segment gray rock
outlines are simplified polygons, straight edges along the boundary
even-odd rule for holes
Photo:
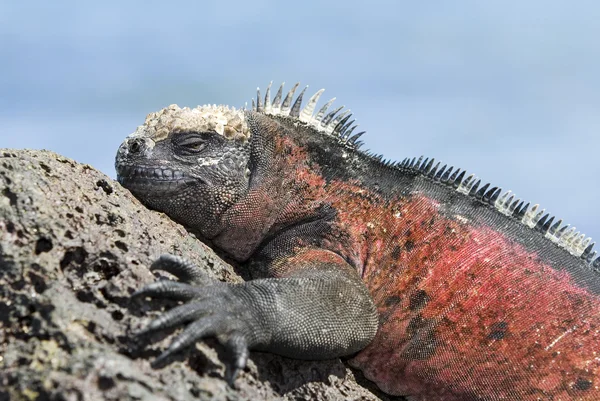
[[[262,353],[252,353],[248,366],[236,381],[237,389],[230,389],[222,379],[223,367],[219,360],[220,348],[215,341],[208,340],[185,352],[163,369],[151,369],[150,363],[168,344],[172,333],[157,333],[148,345],[132,338],[132,333],[175,303],[170,301],[129,302],[129,294],[160,277],[168,277],[167,273],[151,273],[147,268],[157,256],[163,253],[182,255],[202,266],[217,280],[233,282],[242,280],[232,267],[223,261],[209,248],[163,214],[148,210],[116,182],[92,168],[48,151],[0,149],[0,400],[189,400],[330,399],[365,400],[390,399],[363,380],[364,388],[355,382],[354,374],[339,360],[316,362],[298,361]]]

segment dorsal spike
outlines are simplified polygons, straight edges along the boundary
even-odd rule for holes
[[[324,91],[324,89],[321,89],[315,93],[309,100],[307,104],[304,108],[300,114],[299,119],[304,122],[307,123],[311,121],[313,112],[318,101],[320,97]]]
[[[585,234],[581,234],[580,232],[576,232],[571,236],[569,241],[566,244],[566,249],[572,254],[576,256],[580,256],[587,245],[587,241],[585,241]]]
[[[474,174],[470,174],[465,180],[463,184],[466,186],[468,186],[469,190],[471,190],[470,189],[475,181],[476,181],[476,178]]]
[[[434,178],[435,174],[438,169],[440,165],[440,162],[438,162],[435,166],[435,167],[430,170],[427,174],[430,178]]]
[[[509,190],[503,194],[501,194],[494,204],[494,207],[503,214],[509,216],[513,213],[510,208],[512,202],[514,198],[514,195],[511,190]]]
[[[440,181],[442,176],[444,173],[447,167],[446,163],[442,168],[438,170],[434,177],[433,177],[435,181]]]
[[[588,255],[586,258],[586,262],[589,264],[591,264],[594,259],[596,258],[597,252],[598,251],[592,250]],[[589,246],[593,248],[595,245],[595,243],[593,243]]]
[[[411,164],[411,167],[420,168],[422,162],[424,158],[424,157],[422,154],[415,162],[415,158],[413,158],[413,160]]]
[[[518,213],[518,212],[523,205],[524,203],[522,200],[517,198],[516,201],[515,199],[509,208],[509,209],[511,213],[514,217],[515,211]]]
[[[595,245],[595,243],[588,243],[581,256],[586,262],[589,262],[592,257],[594,256],[592,253],[593,248]]]
[[[575,230],[576,232],[576,227],[570,227],[570,228],[562,233],[561,238],[561,242],[566,245],[568,246],[569,245],[571,240],[572,240],[572,237],[576,235]]]
[[[523,215],[522,220],[523,223],[531,228],[534,228],[536,224],[538,219],[537,215],[539,206],[538,204],[535,204],[530,210]]]
[[[253,99],[251,99],[251,103],[252,109],[253,111],[257,111],[256,104],[255,100]]]
[[[348,142],[356,144],[357,139],[361,137],[364,133],[365,135],[365,130],[354,135],[350,138],[349,138]]]
[[[352,133],[359,125],[358,124],[353,126],[347,131],[346,131],[345,135],[346,141],[349,141],[349,139]]]
[[[468,195],[469,192],[472,185],[474,181],[472,180],[475,178],[474,174],[470,174],[470,175],[466,177],[459,188],[459,191],[462,190],[462,192]]]
[[[256,111],[261,113],[264,112],[263,104],[261,95],[259,86],[258,88],[257,86],[257,95],[256,104],[257,108]]]
[[[425,167],[422,168],[423,174],[427,175],[431,169],[435,160],[436,159],[432,158],[429,160],[426,158],[423,163],[423,166]]]
[[[317,114],[313,119],[313,120],[315,124],[319,124],[320,123],[323,116],[327,110],[335,100],[336,99],[335,97],[330,100],[319,110]]]
[[[490,203],[491,199],[492,195],[493,196],[497,189],[497,187],[492,187],[491,189],[487,190],[487,189],[485,190],[483,195],[482,196],[482,200],[487,203]],[[489,184],[488,185],[489,187]]]
[[[551,226],[548,232],[552,235],[554,235],[562,224],[563,222],[562,218],[555,223],[555,224]]]
[[[547,213],[537,220],[537,221],[534,228],[537,231],[544,232],[543,230],[544,224],[545,226],[547,219],[551,216]]]
[[[466,195],[468,195],[469,194],[472,183],[471,182],[475,176],[473,175],[475,174],[471,174],[463,180],[457,188],[458,191]]]
[[[480,200],[483,200],[483,198],[486,192],[490,185],[491,184],[487,183],[482,187],[475,193],[475,197]]]
[[[350,118],[353,114],[347,114],[344,118],[340,120],[334,128],[334,132],[336,132],[343,140],[344,136],[344,130],[343,132],[346,123]],[[347,112],[349,113],[349,109]]]
[[[459,173],[460,173],[460,169],[457,168],[450,176],[448,179],[448,181],[450,184],[454,184]]]
[[[353,125],[356,120],[354,119],[346,123],[345,124],[341,130],[340,133],[344,139],[347,139],[349,135],[349,131],[348,133],[349,128]],[[351,115],[347,116],[350,117]]]
[[[285,82],[283,82],[280,86],[273,101],[272,108],[272,114],[276,115],[280,114],[281,102],[282,95]]]
[[[515,217],[519,219],[522,219],[526,213],[530,205],[530,203],[526,203],[523,207],[522,204],[525,202],[521,202],[519,209],[520,209]]]
[[[471,188],[469,192],[470,197],[475,195],[478,188],[481,183],[481,181],[479,178]]]
[[[295,92],[299,85],[299,82],[292,87],[286,96],[281,107],[281,115],[286,116],[290,113],[291,103]]]
[[[297,98],[293,105],[289,115],[292,117],[299,117],[301,108],[302,99],[305,92],[308,87],[308,84],[300,93]]]
[[[515,203],[515,207],[517,203],[518,205],[519,200],[517,197],[516,201],[515,200],[516,196],[513,193],[506,202],[506,206],[510,208],[510,205],[514,202],[517,202]]]
[[[581,252],[582,256],[586,251],[591,243],[592,243],[592,239],[589,237],[587,237],[581,244],[579,249]],[[591,249],[590,250],[591,252]]]
[[[491,190],[488,192],[492,192],[490,197],[489,195],[489,198],[488,203],[492,205],[494,205],[496,201],[502,192],[502,189],[496,187]],[[493,193],[492,191],[493,189]]]
[[[351,111],[350,109],[346,109],[341,113],[336,116],[329,124],[330,125],[334,127],[334,128],[338,126],[343,119],[347,120],[346,116],[347,117],[351,116]]]
[[[452,166],[450,166],[444,173],[440,178],[441,182],[446,183],[449,181],[450,174],[452,171],[454,167]]]
[[[560,239],[568,230],[570,226],[571,225],[567,224],[559,229],[557,233],[557,237]]]
[[[488,191],[484,197],[484,201],[485,201],[491,205],[495,205],[496,200],[498,199],[502,192],[501,188],[495,187],[492,188],[492,189]]]
[[[453,184],[454,188],[458,189],[458,187],[462,184],[464,177],[466,173],[466,170],[462,170],[459,175],[455,179]]]
[[[510,190],[501,195],[497,200],[495,205],[497,209],[502,211],[506,206],[506,202],[511,192]]]
[[[514,194],[509,197],[509,198],[505,203],[505,205],[509,210],[511,206],[512,203],[513,205],[513,200],[517,197]],[[519,199],[517,199],[514,204],[516,206],[517,202],[518,204]]]
[[[326,127],[326,132],[331,133],[335,132],[335,128],[339,125],[340,121],[350,113],[350,109],[348,109],[339,114],[328,123]]]
[[[551,225],[555,218],[555,216],[551,216],[547,221],[541,228],[541,231],[545,234],[547,233]]]
[[[344,106],[340,106],[338,107],[326,115],[322,120],[320,125],[322,126],[320,127],[325,127],[331,122],[333,118]]]
[[[273,81],[271,81],[267,87],[265,96],[264,105],[264,109],[266,114],[271,114],[272,110],[271,103],[270,94],[271,88]]]

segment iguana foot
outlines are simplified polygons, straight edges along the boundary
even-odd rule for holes
[[[212,280],[194,264],[180,257],[172,255],[162,255],[151,266],[150,270],[164,270],[176,276],[180,281],[163,280],[150,284],[131,295],[132,299],[144,297],[177,299],[187,302],[168,311],[151,322],[144,328],[134,335],[141,336],[157,331],[189,323],[182,333],[175,338],[167,349],[152,364],[153,368],[162,365],[172,355],[206,337],[215,337],[225,347],[227,356],[225,378],[232,387],[238,372],[245,367],[249,353],[247,336],[257,329],[255,319],[247,308],[246,295],[243,286],[218,282]]]

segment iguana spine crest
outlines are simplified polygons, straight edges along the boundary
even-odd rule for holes
[[[309,100],[307,105],[301,111],[301,105],[304,94],[308,86],[305,87],[295,100],[294,104],[290,107],[295,92],[299,85],[298,83],[288,92],[282,104],[281,101],[284,83],[282,83],[272,103],[269,96],[272,82],[267,86],[264,102],[260,92],[260,88],[257,88],[257,97],[256,102],[252,99],[252,110],[267,115],[287,117],[304,123],[320,132],[337,137],[344,143],[355,149],[359,148],[361,143],[356,140],[365,133],[364,131],[353,135],[351,134],[358,126],[358,124],[354,124],[355,120],[349,121],[352,115],[349,109],[338,114],[345,106],[340,106],[328,113],[329,108],[336,99],[335,97],[331,99],[313,116],[313,114],[316,104],[324,91],[324,88],[317,91]]]

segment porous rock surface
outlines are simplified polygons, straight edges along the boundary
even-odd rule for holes
[[[223,380],[223,367],[219,360],[219,346],[213,341],[200,342],[162,369],[151,369],[150,363],[169,343],[171,333],[155,333],[147,344],[132,337],[132,333],[175,303],[171,301],[129,301],[130,293],[155,280],[168,277],[168,273],[152,273],[148,269],[153,260],[162,253],[182,255],[204,267],[207,273],[217,280],[233,282],[242,280],[232,267],[224,262],[209,248],[164,215],[147,209],[115,181],[90,167],[48,151],[0,149],[0,400],[271,400],[330,399],[364,400],[389,399],[363,380],[368,389],[356,384],[355,375],[339,360],[316,362],[292,360],[265,353],[252,353],[247,367],[236,381],[237,389],[229,388]]]

